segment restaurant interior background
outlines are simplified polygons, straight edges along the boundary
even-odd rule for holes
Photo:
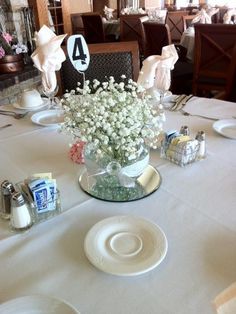
[[[18,42],[23,43],[27,43],[29,50],[28,55],[25,56],[25,64],[32,63],[30,56],[35,48],[34,35],[34,31],[39,30],[42,25],[50,26],[53,31],[57,34],[72,34],[71,14],[87,12],[99,12],[104,15],[104,5],[116,9],[114,16],[119,16],[120,11],[124,8],[133,4],[133,0],[78,0],[80,1],[69,0],[0,0],[0,6],[1,14],[6,14],[6,28],[8,32],[14,35]],[[13,81],[22,84],[21,89],[32,87],[37,87],[40,83],[40,76],[35,68],[31,66],[27,72],[19,73],[19,75],[9,78],[10,74],[0,74],[0,105],[14,102],[18,96],[18,91],[13,85]],[[197,6],[206,3],[216,5],[232,5],[232,1],[226,0],[139,0],[139,8],[160,8],[169,7],[180,8],[188,6]]]

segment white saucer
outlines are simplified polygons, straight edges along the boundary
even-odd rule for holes
[[[90,262],[99,269],[105,272],[116,275],[125,276],[132,276],[145,273],[153,269],[161,263],[167,252],[167,240],[165,235],[158,225],[140,217],[128,216],[115,216],[103,220],[94,225],[87,234],[85,239],[84,246],[85,253]]]
[[[45,107],[49,105],[49,101],[48,98],[42,98],[43,102],[38,106],[27,107],[23,107],[18,103],[16,103],[12,104],[14,108],[26,111],[36,111]]]
[[[52,297],[37,295],[33,295],[31,296],[26,296],[10,300],[0,305],[0,313],[9,314],[34,314],[32,313],[39,314],[44,314],[48,313],[53,314],[79,314],[79,312],[73,307],[64,301],[56,298]]]
[[[236,119],[223,119],[225,120],[220,120],[213,123],[213,129],[218,133],[224,136],[225,137],[232,139],[236,139]]]
[[[57,110],[46,110],[38,112],[32,115],[31,118],[32,122],[38,125],[45,126],[58,126],[62,123],[64,122],[64,111],[59,109],[55,109]]]

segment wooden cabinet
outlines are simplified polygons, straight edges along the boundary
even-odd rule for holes
[[[28,0],[29,6],[33,8],[34,15],[35,19],[36,29],[38,30],[44,25],[49,27],[58,35],[67,33],[68,35],[72,35],[70,13],[70,0]]]

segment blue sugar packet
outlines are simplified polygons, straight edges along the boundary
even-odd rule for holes
[[[33,197],[36,207],[38,213],[46,212],[46,211],[50,210],[49,207],[48,199],[51,197],[50,189],[47,185],[43,185],[45,186],[38,187],[32,190]]]
[[[46,182],[45,181],[47,180],[43,179],[36,179],[31,181],[28,183],[28,185],[29,187],[31,191],[32,191],[37,188],[44,186],[45,186]]]
[[[56,209],[56,193],[57,195],[56,186],[56,180],[46,179],[36,179],[28,184],[33,196],[33,197],[36,207],[38,213],[42,213],[47,211],[51,211]]]
[[[56,180],[54,179],[49,179],[48,181],[47,179],[47,184],[49,188],[50,192],[50,198],[48,206],[49,204],[49,210],[54,210],[56,209],[57,201],[57,196],[58,198],[57,191]]]

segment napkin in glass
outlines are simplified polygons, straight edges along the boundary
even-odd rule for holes
[[[107,20],[111,20],[113,17],[113,13],[114,9],[110,8],[106,6],[105,6],[103,10]]]
[[[236,17],[236,9],[230,9],[224,14],[223,19],[223,23],[226,24],[231,24],[235,23]],[[234,16],[234,23],[232,20],[232,16]]]
[[[139,75],[137,83],[141,85],[146,89],[150,89],[154,88],[162,91],[166,91],[170,88],[171,80],[171,70],[173,70],[175,64],[178,59],[178,54],[174,45],[172,44],[162,48],[162,52],[161,56],[157,55],[150,56],[143,61],[143,65]]]
[[[216,310],[217,314],[231,314],[236,313],[236,283],[234,283],[231,285],[217,296],[214,301],[214,303]]]
[[[42,83],[44,91],[48,93],[53,92],[57,87],[57,80],[55,71],[60,70],[62,62],[66,60],[66,57],[64,52],[60,46],[63,40],[67,34],[57,36],[51,29],[44,25],[39,31],[39,32],[35,34],[36,42],[36,50],[32,53],[31,57],[33,61],[35,66],[38,70],[42,72]]]
[[[207,8],[202,8],[196,15],[196,17],[192,20],[192,24],[197,23],[207,24],[211,24],[212,22],[212,16],[216,14],[219,10],[219,8],[205,7]]]

